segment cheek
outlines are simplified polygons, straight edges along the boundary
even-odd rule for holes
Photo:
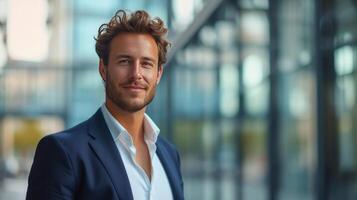
[[[110,76],[113,82],[121,82],[125,81],[125,79],[128,75],[126,71],[122,70],[113,70],[108,73],[110,73],[109,77]]]
[[[148,81],[153,82],[153,81],[156,82],[158,76],[158,72],[148,71],[147,72],[143,72],[143,74],[146,78]]]

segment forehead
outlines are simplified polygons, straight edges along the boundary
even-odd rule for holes
[[[156,42],[152,36],[148,34],[138,33],[121,33],[117,35],[116,35],[111,42],[110,47],[110,56],[115,56],[119,54],[125,54],[129,56],[138,57],[142,57],[142,56],[155,58],[156,61],[158,58],[158,47],[156,43]]]

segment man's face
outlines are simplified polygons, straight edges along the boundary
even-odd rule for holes
[[[110,45],[110,52],[107,66],[106,67],[101,59],[99,70],[102,78],[105,82],[106,95],[107,99],[123,110],[130,112],[135,112],[142,109],[151,102],[155,94],[156,88],[160,80],[162,74],[163,68],[158,66],[158,48],[154,39],[149,34],[126,33],[122,33],[113,38]]]

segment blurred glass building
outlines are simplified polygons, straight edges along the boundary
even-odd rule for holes
[[[104,102],[104,90],[98,71],[98,60],[94,47],[98,27],[109,19],[117,9],[137,10],[144,9],[163,19],[170,28],[169,37],[173,43],[157,95],[148,112],[159,125],[161,134],[176,145],[181,154],[186,199],[263,200],[348,200],[357,199],[357,25],[357,2],[352,0],[119,0],[87,1],[83,0],[0,0],[0,200],[24,199],[27,185],[26,181],[38,140],[45,135],[70,127],[90,116]]]

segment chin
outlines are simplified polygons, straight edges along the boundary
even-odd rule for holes
[[[146,105],[144,101],[142,100],[130,100],[128,101],[123,105],[125,110],[132,111],[138,111],[144,109]]]

